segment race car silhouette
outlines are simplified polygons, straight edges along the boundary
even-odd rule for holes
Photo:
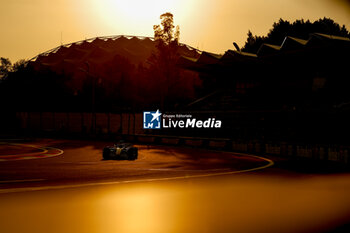
[[[103,149],[103,159],[106,160],[114,159],[117,160],[136,160],[138,157],[138,149],[139,148],[135,147],[130,143],[118,142],[120,143],[115,144],[112,146],[108,146]]]

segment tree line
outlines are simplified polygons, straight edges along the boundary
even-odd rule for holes
[[[308,20],[304,21],[304,19],[296,20],[292,23],[287,20],[279,19],[279,21],[274,23],[272,27],[266,36],[261,36],[255,35],[249,30],[247,34],[247,38],[245,44],[242,48],[242,51],[253,53],[257,53],[258,50],[263,43],[275,44],[276,45],[281,45],[285,37],[288,36],[296,37],[298,38],[307,40],[310,33],[322,33],[332,35],[340,36],[350,38],[350,34],[344,25],[341,26],[333,20],[325,17],[313,22]]]

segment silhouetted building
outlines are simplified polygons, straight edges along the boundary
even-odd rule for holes
[[[203,52],[199,58],[195,59],[182,56],[179,62],[181,67],[199,72],[204,84],[207,96],[191,105],[191,107],[200,109],[213,107],[218,109],[255,108],[270,108],[278,109],[298,106],[311,107],[322,107],[336,105],[350,102],[349,77],[348,67],[349,63],[350,39],[348,38],[317,33],[312,33],[308,40],[287,36],[281,45],[263,43],[256,54],[230,50],[220,55]]]

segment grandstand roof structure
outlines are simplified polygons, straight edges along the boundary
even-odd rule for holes
[[[123,58],[126,58],[131,64],[138,65],[141,63],[147,66],[147,60],[157,47],[153,37],[132,36],[124,35],[118,35],[116,36],[96,37],[67,44],[62,45],[40,54],[30,59],[28,64],[33,66],[35,70],[50,70],[59,73],[63,73],[72,77],[86,76],[87,71],[95,76],[102,77],[109,74],[108,68],[115,66],[116,63]],[[179,47],[179,55],[190,57],[195,59],[199,57],[201,51],[185,44],[181,43]]]

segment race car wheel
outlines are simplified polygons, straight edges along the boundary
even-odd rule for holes
[[[129,160],[136,160],[138,157],[138,148],[134,147],[132,148],[130,148],[128,152],[129,156]]]
[[[104,149],[103,152],[103,159],[105,160],[109,160],[110,158],[110,150],[108,149]]]

